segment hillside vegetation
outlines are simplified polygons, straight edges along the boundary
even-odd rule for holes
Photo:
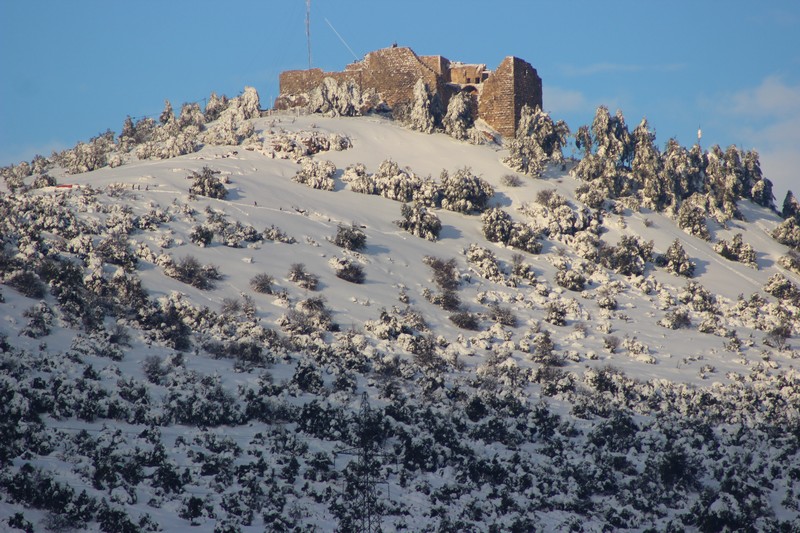
[[[800,378],[794,341],[800,333],[800,207],[790,192],[779,213],[754,151],[680,146],[672,139],[660,150],[646,120],[630,132],[621,113],[611,116],[605,108],[574,134],[539,110],[525,110],[518,136],[500,148],[455,109],[438,117],[423,106],[410,111],[407,126],[380,115],[346,117],[299,113],[263,114],[254,89],[234,98],[212,96],[206,108],[185,104],[177,117],[169,104],[158,119],[126,120],[120,135],[109,132],[67,151],[2,169],[5,186],[0,198],[0,529],[31,531],[240,531],[488,531],[797,531],[800,527]]]

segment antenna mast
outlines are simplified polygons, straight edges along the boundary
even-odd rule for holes
[[[311,0],[306,0],[306,34],[307,38],[308,58],[308,68],[311,69],[312,67],[311,43],[310,28],[310,20]]]

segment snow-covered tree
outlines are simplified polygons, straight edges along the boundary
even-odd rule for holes
[[[308,159],[302,164],[301,168],[292,179],[293,181],[304,184],[311,188],[332,191],[335,187],[335,183],[333,176],[336,171],[336,167],[332,162],[319,160]]]
[[[229,102],[227,97],[224,94],[219,98],[216,93],[212,91],[208,99],[203,113],[206,122],[210,122],[216,120],[227,107]]]
[[[484,180],[474,175],[469,167],[465,167],[458,170],[451,176],[447,171],[443,171],[440,178],[442,190],[441,195],[441,207],[448,210],[464,213],[481,212],[485,209],[489,200],[494,196],[494,189]]]
[[[794,195],[791,190],[788,190],[784,199],[782,206],[782,211],[781,213],[784,219],[794,218],[800,221],[800,203]]]
[[[696,193],[682,204],[678,212],[677,219],[678,225],[685,231],[690,234],[705,240],[710,240],[710,235],[706,221],[707,211],[703,207],[706,203],[703,195]]]
[[[655,145],[655,133],[650,131],[647,120],[643,118],[639,125],[634,129],[633,136],[634,155],[631,167],[632,182],[639,188],[646,203],[656,211],[662,211],[668,206],[674,203],[673,192],[663,175],[662,160],[658,150]]]
[[[408,115],[408,125],[412,129],[426,133],[433,133],[435,126],[435,119],[432,110],[431,94],[427,85],[421,77],[416,83],[413,90],[413,102]]]
[[[474,124],[475,111],[473,98],[465,92],[458,92],[451,97],[447,107],[447,111],[443,119],[443,125],[446,133],[459,140],[465,140],[470,138],[469,130]]]
[[[172,106],[169,100],[165,100],[164,108],[162,112],[159,117],[159,121],[161,125],[165,125],[175,120],[175,118]]]
[[[398,226],[416,236],[432,241],[437,240],[441,230],[442,225],[438,217],[423,205],[415,202],[410,205],[404,203],[401,208],[401,213],[402,219],[395,221]]]
[[[658,257],[656,261],[656,265],[664,267],[667,271],[680,276],[690,278],[694,275],[695,263],[691,261],[678,239],[675,239],[664,255]]]
[[[509,155],[503,162],[515,170],[536,176],[540,176],[546,162],[561,163],[563,159],[563,149],[566,144],[569,133],[569,129],[563,121],[554,122],[547,113],[543,112],[539,107],[532,109],[528,106],[523,106],[515,137],[509,144]]]
[[[217,176],[220,172],[204,166],[200,172],[193,171],[191,176],[188,177],[194,180],[189,190],[189,193],[204,196],[211,198],[222,199],[227,198],[227,190],[220,180]]]

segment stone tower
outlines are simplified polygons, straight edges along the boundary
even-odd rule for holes
[[[505,137],[514,137],[524,104],[533,108],[542,106],[542,81],[537,72],[529,63],[517,57],[507,56],[497,68],[485,81],[479,101],[479,116],[485,120],[489,125]]]

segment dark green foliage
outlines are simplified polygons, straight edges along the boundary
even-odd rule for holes
[[[353,251],[363,250],[366,245],[366,236],[360,227],[353,223],[349,226],[341,225],[338,226],[336,235],[333,239],[333,243],[342,248]]]

